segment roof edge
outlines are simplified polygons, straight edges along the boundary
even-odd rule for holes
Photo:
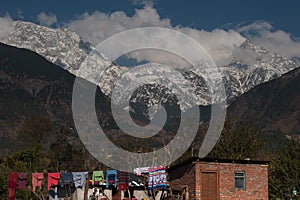
[[[168,167],[168,170],[170,170],[176,167],[178,167],[189,163],[193,164],[197,162],[218,163],[228,163],[245,164],[256,164],[265,165],[269,165],[270,161],[256,160],[247,159],[243,160],[235,159],[226,159],[210,158],[206,158],[192,157],[190,158],[185,160],[177,164],[172,165]]]

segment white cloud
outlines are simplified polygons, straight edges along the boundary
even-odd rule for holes
[[[115,34],[125,30],[138,27],[155,26],[163,27],[167,28],[171,28],[170,19],[161,19],[156,10],[151,7],[147,6],[144,9],[136,10],[135,14],[131,17],[126,15],[124,12],[120,11],[115,12],[109,15],[97,11],[92,14],[86,13],[82,15],[76,20],[67,25],[74,30],[79,34],[86,40],[90,42],[95,45],[99,43],[105,39]]]
[[[213,58],[217,65],[222,65],[226,64],[231,60],[229,60],[232,56],[234,50],[236,51],[237,47],[241,45],[245,40],[245,38],[243,37],[238,33],[232,30],[227,31],[220,29],[215,29],[211,32],[203,30],[192,29],[187,27],[183,28],[181,27],[177,27],[176,29],[193,38],[201,44],[211,56]]]
[[[109,14],[102,13],[97,11],[93,13],[85,13],[66,25],[77,32],[84,40],[96,45],[114,34],[133,28],[142,27],[161,27],[173,29],[181,32],[191,37],[200,43],[213,58],[217,65],[223,65],[228,63],[232,57],[243,59],[247,64],[253,62],[253,52],[246,52],[238,46],[247,38],[251,41],[272,51],[277,52],[290,58],[296,57],[300,57],[300,42],[292,38],[292,35],[282,30],[276,30],[270,23],[262,21],[243,26],[236,29],[227,31],[220,29],[209,31],[194,29],[187,27],[171,25],[170,19],[166,18],[161,18],[156,10],[150,4],[145,3],[144,9],[136,9],[134,15],[130,16],[123,12],[119,11]],[[181,64],[187,65],[177,56],[152,50],[134,52],[129,55],[139,61],[148,60],[154,62],[172,65]],[[7,14],[0,18],[0,40],[6,38],[13,30],[13,19]],[[41,25],[50,26],[58,22],[54,14],[41,12],[38,16],[38,20]],[[165,42],[173,41],[161,34],[161,40]],[[187,53],[191,51],[191,49],[186,48]],[[145,2],[152,2],[150,1],[142,1]]]
[[[229,31],[225,31],[220,29],[216,29],[211,32],[178,26],[174,27],[171,25],[170,20],[166,18],[162,19],[154,8],[148,4],[142,9],[136,9],[134,16],[128,16],[123,12],[118,11],[111,14],[107,14],[99,12],[95,12],[91,14],[85,13],[76,20],[69,23],[68,26],[77,32],[85,40],[90,42],[95,45],[96,45],[112,35],[132,28],[152,26],[153,27],[161,27],[173,29],[184,33],[199,42],[207,51],[210,54],[217,64],[224,63],[231,57],[233,49],[241,44],[246,39],[237,32],[231,30]],[[155,62],[174,64],[178,63],[178,59],[174,59],[174,56],[164,54],[153,51],[142,51],[130,54],[139,61],[146,59]],[[173,41],[169,38],[165,38],[161,34],[161,38],[163,42]],[[186,51],[190,51],[190,49],[186,49]]]
[[[233,49],[233,57],[239,59],[239,60],[244,62],[242,63],[251,66],[255,65],[256,64],[258,59],[262,59],[266,60],[271,58],[268,56],[262,57],[256,53],[253,49],[243,48],[236,47],[234,48]]]
[[[214,60],[217,65],[224,65],[228,63],[232,57],[233,53],[237,52],[241,43],[246,40],[238,33],[234,31],[225,31],[220,29],[216,29],[211,32],[183,27],[172,27],[177,31],[179,31],[187,35],[197,41],[207,52]],[[141,61],[146,58],[153,62],[169,64],[175,67],[186,67],[186,62],[177,56],[161,52],[146,50],[148,51],[138,51],[131,54],[137,61]],[[194,50],[184,44],[184,41],[176,40],[182,48],[187,48],[183,50],[192,55]],[[160,39],[165,42],[173,42],[173,40],[167,37],[162,34]],[[171,45],[166,45],[167,46],[173,46]]]
[[[292,38],[291,34],[286,32],[282,30],[276,30],[270,23],[263,21],[258,21],[260,22],[255,22],[249,25],[243,26],[237,29],[236,30],[244,35],[250,40],[255,43],[266,48],[271,51],[276,52],[289,58],[298,57],[300,57],[300,41]]]
[[[40,25],[47,26],[49,27],[54,24],[58,22],[57,21],[56,15],[55,15],[51,13],[48,14],[44,12],[41,12],[37,17],[37,19]]]
[[[13,31],[13,21],[9,15],[9,14],[4,15],[6,16],[0,17],[0,41],[1,41],[10,35]]]

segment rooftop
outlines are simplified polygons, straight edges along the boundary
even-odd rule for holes
[[[215,163],[228,163],[245,164],[251,164],[268,165],[269,163],[269,161],[256,160],[252,160],[248,158],[244,159],[245,160],[227,159],[222,159],[210,158],[206,158],[192,157],[190,158],[185,160],[185,161],[172,165],[167,169],[170,170],[171,170],[182,165],[184,165],[190,163],[200,162]]]

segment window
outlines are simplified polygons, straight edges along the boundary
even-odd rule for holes
[[[234,175],[234,181],[235,189],[244,190],[247,188],[244,186],[246,186],[245,182],[246,182],[245,172],[235,172]]]

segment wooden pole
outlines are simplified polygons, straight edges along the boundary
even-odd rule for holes
[[[92,173],[88,172],[88,174],[86,178],[85,188],[84,193],[84,200],[88,200],[88,196],[89,182],[90,178],[91,180]]]
[[[99,160],[96,164],[95,168],[91,169],[89,160],[90,156],[90,153],[85,149],[87,148],[84,148],[85,152],[85,160],[86,166],[85,166],[88,171],[88,174],[86,178],[86,181],[84,193],[84,200],[88,200],[88,193],[89,185],[89,181],[92,177],[92,174],[95,169],[97,169],[97,168],[100,164]]]
[[[88,169],[88,173],[86,179],[84,194],[84,200],[88,200],[88,193],[89,185],[89,181],[91,178],[90,168],[89,161],[89,153],[85,147],[84,148],[84,153],[85,167],[87,171]]]

